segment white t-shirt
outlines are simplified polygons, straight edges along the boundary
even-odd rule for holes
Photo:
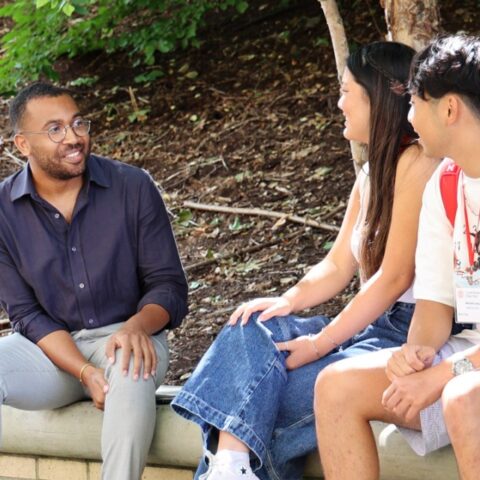
[[[460,174],[457,192],[457,212],[453,229],[446,215],[440,188],[440,178],[441,168],[439,167],[434,173],[425,188],[419,226],[418,238],[416,254],[416,276],[414,286],[414,297],[418,300],[429,300],[455,307],[454,270],[454,246],[458,251],[457,257],[461,261],[466,262],[468,258],[468,253],[466,245],[463,186],[467,200],[467,207],[468,219],[473,242],[473,235],[480,228],[478,216],[473,213],[480,211],[480,179],[469,178],[462,173]],[[480,324],[475,324],[472,330],[467,329],[455,336],[465,338],[476,344],[480,344]]]
[[[358,183],[360,199],[360,210],[354,227],[352,232],[350,244],[352,253],[358,263],[359,262],[362,236],[362,230],[365,223],[366,213],[368,206],[370,186],[368,171],[368,163],[365,163],[360,170],[358,174]],[[402,294],[398,301],[409,303],[415,303],[412,285],[408,290]]]

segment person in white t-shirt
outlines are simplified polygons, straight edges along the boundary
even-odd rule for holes
[[[379,420],[395,423],[415,451],[422,456],[451,442],[457,459],[460,475],[463,480],[477,479],[480,466],[480,318],[480,279],[478,246],[480,233],[480,160],[478,149],[480,134],[480,38],[456,35],[439,38],[414,58],[410,79],[411,105],[409,118],[427,155],[451,158],[462,170],[458,178],[456,215],[453,229],[447,216],[440,186],[441,166],[433,175],[424,192],[417,244],[414,295],[417,301],[407,341],[400,349],[386,350],[331,365],[320,374],[316,382],[315,403],[317,435],[325,476],[330,480],[342,479],[371,480],[379,477],[378,456],[369,420]],[[472,324],[456,335],[451,335],[453,315],[455,321]]]

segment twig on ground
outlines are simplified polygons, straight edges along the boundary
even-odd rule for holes
[[[245,215],[262,216],[288,220],[292,222],[314,227],[323,230],[330,232],[338,232],[339,228],[336,226],[324,223],[318,222],[314,220],[280,212],[266,210],[255,208],[239,208],[197,203],[189,201],[185,201],[183,205],[187,208],[224,213]]]
[[[244,127],[246,124],[257,121],[261,121],[261,118],[258,116],[254,116],[249,118],[248,118],[239,122],[235,123],[223,128],[223,130],[217,135],[217,139],[218,137],[227,135],[241,127]]]
[[[282,242],[294,239],[303,235],[303,231],[299,232],[294,232],[287,235],[283,237],[278,237],[271,241],[260,244],[255,245],[239,251],[225,253],[219,255],[214,258],[203,260],[185,267],[185,271],[190,271],[219,262],[228,258],[256,252],[261,250],[265,248],[268,248]]]
[[[130,98],[131,103],[133,108],[135,112],[138,111],[139,111],[138,103],[134,93],[134,91],[130,85],[128,88],[128,91]]]
[[[325,221],[333,217],[338,213],[346,209],[346,204],[342,202],[329,212],[324,215],[323,216],[323,220]]]
[[[16,164],[22,167],[24,167],[26,164],[27,163],[23,160],[15,156],[8,148],[4,148],[3,151],[7,157],[8,157]]]
[[[226,307],[210,312],[204,313],[203,317],[207,318],[215,316],[220,316],[231,312],[235,310],[237,306],[238,305],[234,305]]]

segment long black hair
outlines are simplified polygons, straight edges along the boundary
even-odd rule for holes
[[[402,151],[409,142],[416,138],[416,134],[407,119],[410,97],[406,89],[408,81],[411,62],[415,52],[412,48],[398,42],[376,42],[361,47],[348,57],[347,66],[354,78],[364,89],[370,100],[370,128],[368,148],[368,155],[370,186],[370,193],[362,239],[360,258],[361,269],[365,279],[371,277],[380,267],[384,254],[391,221],[397,164]]]

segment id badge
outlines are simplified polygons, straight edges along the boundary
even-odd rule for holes
[[[479,287],[459,285],[455,281],[455,299],[456,303],[455,314],[456,312],[455,319],[457,323],[468,323],[475,324],[480,323],[480,289]]]

